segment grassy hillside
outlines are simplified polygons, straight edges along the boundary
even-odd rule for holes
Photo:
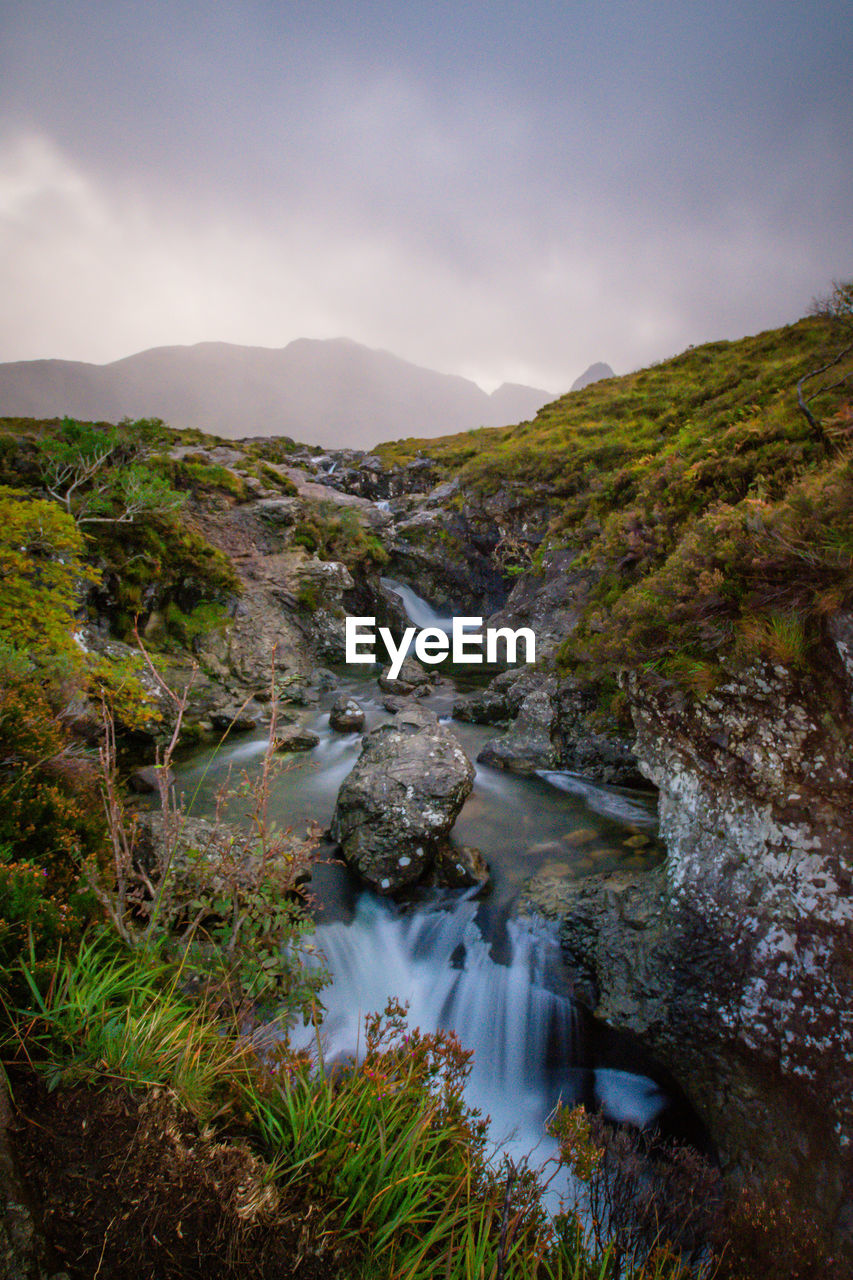
[[[738,341],[708,344],[644,370],[571,393],[543,408],[533,420],[508,429],[475,432],[431,442],[405,441],[378,450],[388,462],[404,460],[422,449],[463,480],[462,491],[474,499],[522,490],[552,512],[548,544],[574,547],[580,554],[577,565],[595,570],[596,582],[583,624],[562,649],[565,663],[592,660],[615,666],[644,664],[699,688],[714,681],[719,658],[766,655],[793,666],[806,665],[815,657],[827,618],[853,603],[853,419],[849,402],[853,356],[850,351],[829,371],[806,382],[814,426],[797,407],[797,383],[844,348],[844,335],[832,321],[816,317]]]

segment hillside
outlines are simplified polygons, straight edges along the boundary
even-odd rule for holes
[[[830,370],[804,384],[815,426],[797,408],[797,381],[820,368],[844,346],[837,328],[826,319],[812,318],[758,336],[701,346],[647,369],[570,393],[541,409],[533,421],[502,429],[383,446],[377,451],[388,464],[405,462],[423,451],[435,461],[438,476],[457,477],[467,500],[500,512],[522,503],[548,520],[547,537],[530,544],[535,574],[544,547],[565,547],[579,554],[574,568],[589,570],[596,580],[581,624],[564,647],[563,660],[655,667],[665,674],[701,684],[714,679],[712,668],[721,656],[762,652],[797,665],[805,662],[830,618],[853,600],[853,467],[851,463],[850,352]]]
[[[370,349],[345,339],[319,341],[300,338],[281,350],[216,343],[155,348],[103,366],[55,359],[0,364],[0,415],[45,418],[67,415],[86,420],[117,421],[124,417],[159,417],[177,428],[194,428],[229,438],[290,435],[307,443],[333,447],[369,448],[378,441],[413,434],[427,436],[513,422],[530,416],[551,397],[548,391],[506,383],[489,396],[470,380],[418,367],[387,352]]]

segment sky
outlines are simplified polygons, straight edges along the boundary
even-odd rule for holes
[[[488,391],[508,380],[562,392],[592,361],[606,361],[620,374],[711,339],[733,338],[797,319],[834,280],[853,277],[853,4],[849,2],[704,3],[700,0],[438,3],[212,0],[0,0],[0,361],[54,357],[102,363],[154,346],[213,340],[281,348],[296,337],[351,338],[433,368],[474,378]]]

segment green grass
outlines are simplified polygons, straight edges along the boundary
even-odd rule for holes
[[[829,385],[853,371],[853,355],[848,351],[811,404],[818,430],[797,410],[796,383],[841,344],[828,321],[813,318],[736,342],[711,343],[625,377],[608,379],[546,405],[531,422],[430,441],[407,441],[378,448],[386,463],[403,462],[421,451],[437,460],[442,475],[457,475],[472,504],[503,493],[508,505],[525,502],[548,519],[547,546],[568,546],[581,551],[575,566],[593,570],[596,580],[585,616],[560,653],[565,668],[597,670],[646,667],[677,680],[681,670],[695,686],[709,682],[696,665],[767,658],[805,669],[820,669],[825,618],[853,603],[853,553],[850,384]]]

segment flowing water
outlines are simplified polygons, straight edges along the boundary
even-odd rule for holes
[[[383,1008],[392,996],[409,1003],[411,1024],[426,1030],[451,1029],[475,1055],[467,1096],[491,1117],[493,1141],[503,1150],[544,1160],[554,1149],[545,1135],[545,1119],[559,1097],[602,1107],[611,1117],[644,1126],[668,1106],[668,1095],[632,1049],[600,1061],[566,985],[555,928],[545,921],[517,916],[515,909],[524,881],[537,873],[570,880],[597,871],[651,864],[659,855],[655,798],[650,794],[600,786],[559,770],[522,777],[477,764],[474,788],[453,828],[453,841],[482,849],[493,876],[489,893],[430,891],[401,907],[362,888],[339,863],[315,867],[314,890],[319,902],[316,943],[334,979],[323,995],[325,1053],[331,1058],[356,1054],[365,1014]],[[338,789],[360,754],[360,735],[330,731],[328,709],[340,692],[356,697],[366,712],[365,731],[390,719],[373,674],[341,674],[337,687],[298,714],[302,723],[320,736],[319,746],[294,760],[272,783],[270,816],[298,831],[314,820],[325,828],[331,820]],[[242,736],[216,752],[198,751],[180,770],[180,785],[195,814],[211,813],[222,781],[257,769],[267,742],[265,731]],[[457,681],[443,680],[425,703],[450,725],[471,760],[498,730],[449,720]],[[389,581],[401,597],[413,623],[419,627],[451,625],[410,589]]]

